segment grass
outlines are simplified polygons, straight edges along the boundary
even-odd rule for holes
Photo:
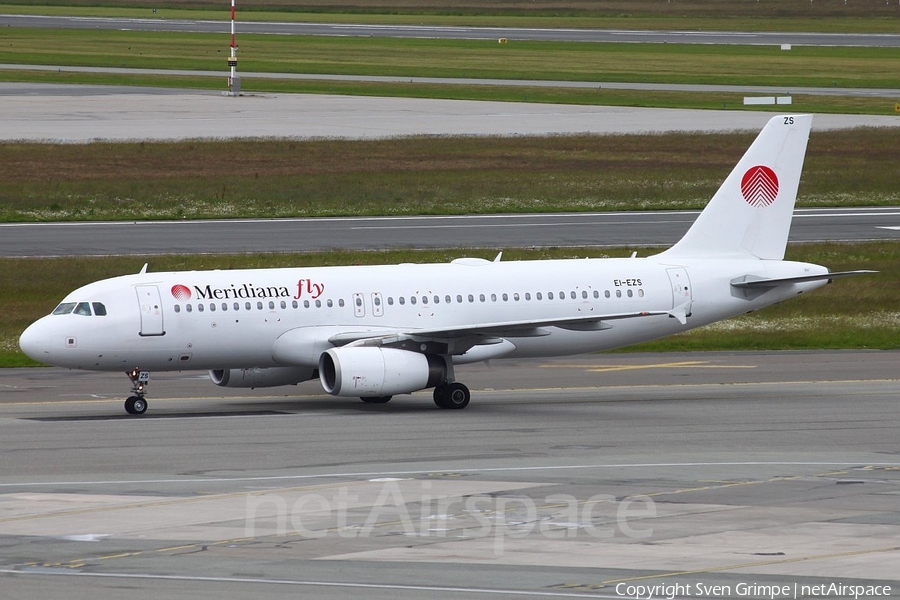
[[[896,298],[900,280],[900,242],[880,242],[854,245],[818,244],[790,246],[787,259],[825,264],[833,270],[868,269],[879,270],[879,274],[842,280],[815,292],[751,315],[744,316],[677,336],[633,347],[640,351],[688,350],[847,348],[890,349],[899,346],[896,334],[900,319]],[[91,281],[138,271],[146,259],[137,257],[107,258],[0,259],[0,276],[5,283],[0,289],[0,305],[4,306],[4,319],[0,324],[0,367],[26,366],[35,364],[17,350],[17,337],[30,322],[47,313],[70,291]],[[349,264],[383,264],[405,262],[444,262],[462,255],[460,251],[429,251],[400,250],[380,252],[344,252],[215,256],[163,256],[150,259],[151,271],[247,268]],[[624,248],[616,250],[576,249],[504,249],[504,260],[628,256],[636,249],[642,257],[656,250]],[[465,255],[493,259],[498,249],[467,251]]]
[[[750,133],[530,137],[425,137],[371,141],[312,140],[306,141],[274,140],[108,143],[69,145],[0,142],[0,221],[104,220],[493,213],[604,210],[692,209],[704,206],[756,134]],[[801,206],[900,205],[900,146],[892,129],[856,129],[812,134],[798,200]]]
[[[787,52],[773,46],[736,46],[677,44],[562,43],[517,41],[502,45],[492,41],[298,36],[241,35],[238,52],[240,72],[376,75],[407,77],[448,77],[502,79],[641,82],[691,84],[773,85],[786,90],[798,87],[894,88],[897,84],[900,58],[894,48],[818,47],[797,47]],[[216,34],[100,30],[11,28],[3,32],[3,62],[19,64],[203,70],[225,70],[229,36]]]
[[[673,3],[654,0],[569,0],[563,1],[505,0],[501,1],[451,0],[438,3],[428,0],[321,0],[299,3],[293,0],[241,0],[238,4],[238,21],[316,21],[320,22],[559,28],[692,29],[730,31],[751,29],[761,31],[800,31],[889,33],[900,31],[899,6],[879,0],[817,0],[813,3],[802,0],[679,0]],[[229,5],[219,0],[162,0],[137,7],[125,0],[19,0],[13,4],[0,5],[0,13],[183,19],[223,19],[229,16]]]

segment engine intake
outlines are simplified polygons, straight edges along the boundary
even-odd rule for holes
[[[354,397],[378,397],[406,393],[437,386],[446,380],[448,370],[445,359],[436,355],[429,355],[397,349],[373,347],[345,347],[330,349],[321,355],[319,361],[319,379],[325,391],[335,396]]]
[[[272,367],[270,368],[226,369],[210,370],[209,375],[212,382],[221,387],[242,388],[273,387],[278,386],[293,385],[316,378],[316,369],[305,367]]]

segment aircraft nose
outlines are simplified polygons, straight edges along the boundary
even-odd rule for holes
[[[46,362],[50,352],[50,342],[44,317],[29,326],[21,335],[19,339],[19,345],[21,349],[26,355],[35,360],[41,362]]]

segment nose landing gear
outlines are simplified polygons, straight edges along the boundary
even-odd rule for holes
[[[132,396],[127,398],[124,405],[125,409],[128,414],[139,415],[145,413],[148,407],[147,401],[145,400],[146,388],[149,382],[150,373],[146,371],[142,371],[136,367],[126,373],[132,383]]]

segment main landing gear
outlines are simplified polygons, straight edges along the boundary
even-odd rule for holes
[[[150,372],[142,371],[137,367],[126,373],[132,383],[132,395],[126,399],[124,406],[127,413],[135,415],[144,414],[148,408],[148,404],[145,398],[146,393],[145,388],[149,381]]]
[[[434,388],[433,396],[435,404],[440,408],[445,409],[463,409],[469,404],[470,398],[470,390],[462,383],[455,382],[453,383],[446,383],[439,385]],[[361,400],[368,404],[384,404],[390,401],[393,396],[384,396],[382,397],[362,397]]]
[[[434,388],[433,396],[435,404],[440,408],[445,409],[463,409],[469,404],[470,398],[470,391],[464,384],[457,382],[440,384]]]

